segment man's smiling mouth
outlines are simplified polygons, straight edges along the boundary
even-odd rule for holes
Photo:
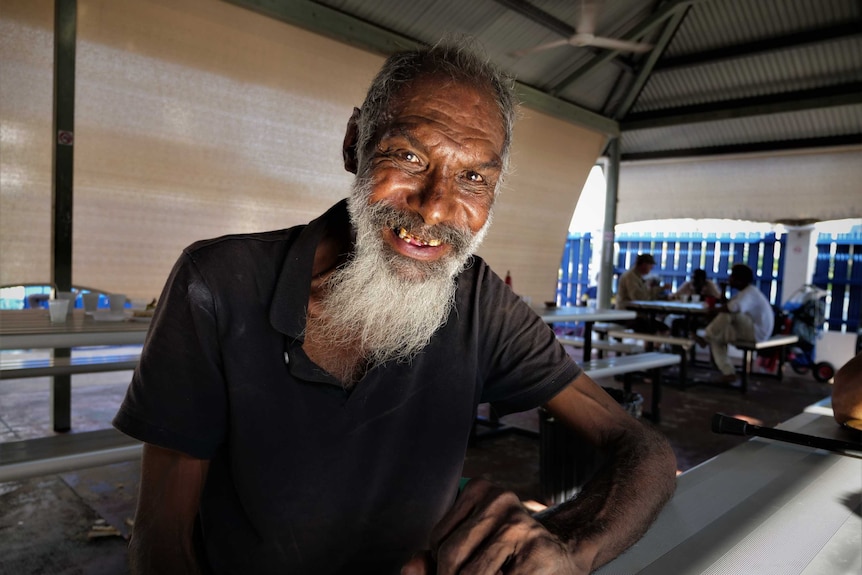
[[[436,247],[441,245],[442,241],[436,238],[426,239],[410,234],[404,227],[400,227],[394,230],[400,239],[409,244],[421,247]]]

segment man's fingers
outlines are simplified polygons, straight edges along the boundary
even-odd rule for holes
[[[486,482],[477,484],[472,490],[463,492],[462,508],[453,509],[453,517],[459,521],[454,527],[446,520],[441,525],[441,530],[436,532],[432,538],[432,549],[435,553],[438,575],[486,575],[508,570],[511,562],[521,551],[524,545],[531,545],[549,535],[542,525],[535,521],[524,508],[516,495]]]
[[[498,573],[509,575],[552,575],[587,573],[572,562],[567,546],[527,512],[516,495],[487,482],[473,480],[464,490],[451,510],[433,530],[431,538],[431,552],[436,564],[436,571],[430,570],[428,575],[494,575]]]
[[[504,572],[504,567],[508,564],[512,557],[514,552],[514,546],[506,542],[499,541],[477,550],[461,568],[456,572],[460,575],[484,575],[500,573]]]
[[[497,573],[513,552],[513,546],[509,541],[496,539],[497,534],[493,524],[486,522],[481,527],[474,525],[471,530],[465,526],[457,530],[446,540],[441,543],[437,550],[436,556],[437,562],[437,575],[485,575],[493,573]]]
[[[437,574],[442,575],[461,573],[464,565],[473,558],[481,557],[487,542],[499,541],[499,531],[508,524],[512,515],[518,511],[523,511],[517,496],[483,480],[472,480],[460,495],[454,506],[433,530],[431,536],[432,552],[437,564]],[[495,573],[487,570],[483,573]]]
[[[405,563],[400,572],[401,575],[433,575],[434,571],[432,562],[429,551],[422,551],[416,553]]]
[[[467,484],[459,495],[453,506],[432,530],[431,536],[432,546],[436,542],[444,540],[472,513],[488,489],[492,487],[491,483],[481,479],[472,479]]]

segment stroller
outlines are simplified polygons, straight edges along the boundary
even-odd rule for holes
[[[781,333],[792,334],[799,336],[799,342],[789,351],[787,360],[794,372],[803,375],[810,371],[815,379],[821,383],[829,381],[834,375],[835,367],[829,362],[816,362],[815,357],[816,342],[820,334],[825,318],[825,297],[828,292],[814,285],[806,284],[789,297],[782,309],[782,321],[780,327]],[[779,325],[775,325],[778,332]]]

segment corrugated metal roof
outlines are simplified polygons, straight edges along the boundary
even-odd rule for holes
[[[672,57],[740,44],[791,33],[820,28],[840,23],[860,19],[860,3],[856,0],[720,0],[697,3],[692,9],[662,57]]]
[[[622,146],[631,154],[737,145],[755,142],[778,142],[796,139],[823,138],[833,136],[858,134],[858,126],[862,125],[862,104],[859,104],[748,118],[711,122],[695,123],[678,126],[630,131],[622,133]]]
[[[862,135],[862,119],[856,101],[862,101],[862,5],[859,0],[597,0],[596,35],[657,43],[674,15],[682,16],[676,30],[667,30],[669,42],[657,45],[651,53],[637,55],[566,45],[516,58],[512,52],[563,39],[577,27],[581,14],[582,0],[430,0],[406,3],[399,0],[292,0],[279,6],[282,15],[309,5],[327,6],[351,18],[422,43],[433,43],[448,34],[464,34],[476,37],[492,61],[522,82],[563,103],[621,120],[623,157],[686,150],[692,155],[732,147],[738,151],[780,142],[777,148],[798,145],[833,145]],[[253,8],[278,4],[261,0],[230,0]],[[750,101],[760,108],[736,114],[735,109]],[[616,110],[631,94],[636,96],[627,110]],[[332,34],[342,39],[348,33],[342,25]],[[652,118],[648,126],[634,121]],[[326,28],[326,23],[315,22],[317,29]]]
[[[802,47],[696,66],[654,71],[631,112],[638,112],[728,100],[735,100],[768,94],[785,93],[862,81],[862,35]]]

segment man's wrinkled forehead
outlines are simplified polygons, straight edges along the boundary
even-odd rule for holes
[[[493,112],[493,116],[499,119],[499,126],[502,134],[506,138],[506,128],[502,113],[494,96],[494,90],[490,84],[479,82],[463,77],[454,77],[449,74],[437,71],[424,71],[417,74],[412,80],[401,85],[392,94],[384,111],[381,115],[376,132],[380,134],[379,130],[387,125],[397,116],[408,101],[413,105],[427,104],[429,108],[436,102],[445,102],[450,100],[454,91],[460,87],[476,95],[471,105],[485,107]]]

